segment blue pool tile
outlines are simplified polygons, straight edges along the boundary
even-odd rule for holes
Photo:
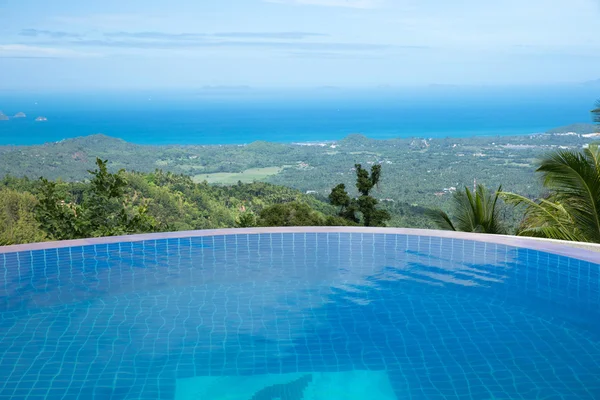
[[[0,398],[91,399],[173,399],[176,379],[202,375],[228,375],[350,370],[355,369],[386,370],[399,398],[447,399],[530,398],[593,399],[600,391],[600,265],[529,250],[455,239],[383,234],[306,233],[296,234],[279,233],[154,240],[7,254],[0,256],[0,379]]]

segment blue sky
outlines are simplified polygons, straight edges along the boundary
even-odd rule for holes
[[[333,86],[360,87],[444,84],[471,85],[547,84],[590,81],[600,78],[600,0],[499,0],[494,2],[477,0],[174,0],[106,0],[99,2],[67,0],[0,0],[0,89],[109,89],[166,88],[173,89],[208,86],[303,87]]]

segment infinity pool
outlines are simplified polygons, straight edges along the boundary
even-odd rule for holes
[[[354,232],[240,233],[195,237],[159,239],[0,253],[0,399],[110,399],[245,400],[532,399],[600,399],[600,264],[518,247],[460,239],[358,231]]]

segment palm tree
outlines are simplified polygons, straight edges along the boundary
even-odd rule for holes
[[[501,221],[498,206],[499,194],[501,191],[501,185],[495,193],[491,193],[485,186],[479,184],[473,193],[469,188],[465,187],[465,191],[457,192],[454,196],[454,211],[455,223],[453,223],[448,214],[441,210],[429,210],[426,213],[440,229],[458,231],[483,233],[494,234],[507,234],[506,229]]]
[[[502,197],[511,204],[525,206],[525,216],[517,233],[518,235],[539,237],[575,241],[600,243],[600,148],[598,144],[592,144],[581,152],[564,150],[551,153],[544,157],[540,162],[537,171],[542,174],[543,184],[548,191],[548,197],[536,201],[513,193],[503,193]]]

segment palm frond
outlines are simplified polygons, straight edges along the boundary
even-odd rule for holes
[[[600,143],[590,143],[588,148],[584,149],[584,156],[590,165],[591,164],[596,171],[600,171]]]
[[[597,166],[597,161],[600,156],[597,145],[584,150],[584,152],[560,151],[547,155],[541,162],[537,171],[542,173],[544,186],[551,191],[553,200],[564,205],[576,225],[591,241],[600,241],[600,171]]]
[[[517,206],[521,205],[525,206],[525,215],[520,227],[519,227],[516,235],[549,238],[554,239],[574,241],[587,241],[582,233],[577,228],[571,216],[566,208],[561,204],[547,199],[543,199],[536,202],[518,194],[507,192],[502,192],[501,196],[507,204]]]
[[[448,214],[443,211],[438,209],[439,210],[427,210],[425,213],[428,217],[432,219],[433,223],[437,225],[440,229],[444,230],[448,230],[457,231],[453,224],[448,215]]]
[[[455,193],[453,204],[453,213],[455,220],[454,224],[445,212],[437,210],[426,213],[440,228],[458,231],[494,234],[503,234],[507,232],[500,220],[500,216],[497,207],[501,187],[492,195],[484,185],[478,185],[473,192],[467,187],[462,191]]]
[[[546,225],[542,226],[533,226],[522,228],[517,231],[517,236],[537,237],[542,238],[571,241],[583,241],[581,235],[576,232],[577,231],[572,232],[561,230],[560,228],[553,226]]]
[[[473,232],[476,230],[477,224],[475,210],[475,200],[471,191],[465,187],[465,191],[457,192],[454,196],[454,215],[457,221],[456,226],[458,231]]]

